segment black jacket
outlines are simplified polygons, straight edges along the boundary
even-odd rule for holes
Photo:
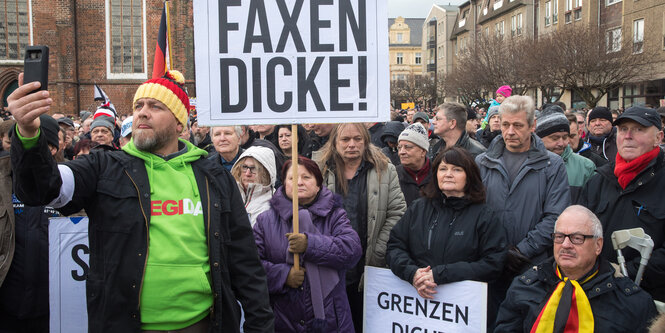
[[[401,219],[392,230],[387,244],[386,261],[395,275],[411,284],[416,270],[430,265],[436,284],[443,284],[465,280],[488,281],[495,279],[502,270],[506,247],[505,231],[493,212],[484,204],[471,204],[468,200],[457,198],[445,198],[439,199],[422,198],[413,202]]]
[[[89,217],[90,268],[86,284],[89,332],[141,332],[139,302],[148,252],[148,230],[151,215],[150,186],[144,161],[120,151],[107,152],[95,152],[67,163],[76,180],[74,196],[70,202],[58,210],[66,215],[85,209]],[[191,163],[201,198],[207,237],[214,304],[210,315],[212,332],[239,332],[240,310],[236,299],[242,303],[245,316],[244,332],[271,332],[273,328],[273,315],[269,304],[265,273],[258,258],[252,231],[235,181],[227,171],[204,158]],[[11,156],[17,196],[30,205],[43,205],[58,197],[62,181],[55,161],[51,158],[44,136],[40,136],[38,146],[25,151],[17,137],[12,140]]]
[[[626,277],[614,277],[615,272],[606,261],[601,260],[598,275],[582,286],[588,298],[594,317],[594,332],[624,332],[628,333],[639,332],[646,332],[646,327],[650,320],[657,314],[655,306],[650,296]],[[499,311],[494,333],[505,332],[529,332],[537,317],[558,283],[558,278],[554,272],[553,257],[530,269],[515,278]]]
[[[655,245],[644,274],[641,286],[657,300],[665,302],[665,205],[662,198],[662,192],[665,187],[665,154],[662,150],[655,159],[639,174],[633,179],[626,189],[622,190],[614,173],[615,162],[611,162],[597,169],[597,174],[590,179],[582,190],[579,203],[587,207],[597,215],[603,226],[605,240],[601,255],[612,262],[616,262],[616,251],[612,248],[611,233],[618,230],[642,227],[653,240]],[[634,278],[639,266],[640,256],[638,252],[630,248],[625,248],[622,252],[626,260],[626,264],[629,275]]]
[[[618,151],[616,140],[616,127],[613,127],[610,133],[606,136],[600,141],[595,141],[591,138],[590,134],[587,133],[586,141],[591,144],[591,151],[607,161],[614,162]]]
[[[464,131],[456,143],[455,146],[463,148],[467,150],[474,158],[486,151],[486,148],[479,142],[469,137],[468,133]],[[433,145],[430,145],[430,149],[428,157],[433,161],[440,152],[446,149],[446,145],[445,140],[441,139]],[[432,142],[431,138],[429,142]]]
[[[583,157],[590,159],[595,164],[597,168],[609,162],[604,158],[597,154],[593,152],[591,148],[591,144],[580,139],[578,146],[578,150],[574,152]]]
[[[398,176],[401,189],[404,195],[407,206],[410,206],[413,201],[421,197],[421,190],[431,181],[432,177],[431,167],[424,179],[419,185],[405,169],[404,165],[397,165],[396,169]]]

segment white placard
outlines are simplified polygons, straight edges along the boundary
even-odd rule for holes
[[[364,301],[364,332],[406,333],[419,332],[444,332],[448,333],[463,332],[486,332],[487,310],[487,284],[482,282],[470,281],[457,282],[438,286],[434,299],[427,300],[419,296],[413,286],[397,277],[388,269],[366,266],[365,270]]]
[[[50,333],[86,333],[88,329],[87,321],[86,288],[85,276],[87,276],[89,257],[88,230],[88,217],[75,217],[69,218],[49,218],[49,292],[50,314]]]
[[[235,125],[258,124],[368,122],[389,121],[389,86],[387,1],[367,0],[231,0],[221,1],[193,0],[196,77],[197,113],[199,122],[204,125]]]

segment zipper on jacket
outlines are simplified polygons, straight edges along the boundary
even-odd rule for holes
[[[128,172],[125,169],[125,172],[133,184],[136,189],[139,200],[139,203],[141,208],[141,212],[144,217],[145,224],[146,228],[146,251],[143,270],[140,284],[139,289],[139,293],[137,310],[140,310],[140,306],[141,298],[140,298],[142,291],[147,263],[147,260],[149,252],[149,228],[148,219],[145,213],[143,205],[141,200],[140,191],[136,183]]]
[[[437,213],[433,223],[432,224],[429,229],[428,236],[428,242],[427,249],[430,250],[431,248],[431,241],[433,230],[438,224],[439,213],[437,210]]]

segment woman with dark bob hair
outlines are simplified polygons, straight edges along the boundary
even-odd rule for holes
[[[270,202],[270,209],[259,215],[253,228],[260,258],[266,272],[271,304],[275,318],[275,332],[354,332],[350,308],[347,298],[345,280],[346,270],[355,266],[362,254],[361,244],[357,233],[353,230],[344,210],[342,198],[322,185],[323,179],[317,164],[310,159],[300,156],[298,160],[298,175],[296,183],[298,190],[300,234],[293,234],[292,219],[292,187],[294,183],[290,159],[283,166],[281,174],[284,185],[277,190]],[[296,270],[293,264],[293,253],[300,253],[301,263],[304,269]]]
[[[506,250],[506,238],[504,228],[491,209],[485,205],[485,190],[481,180],[479,170],[470,154],[464,148],[452,147],[438,154],[432,165],[432,181],[424,188],[425,196],[413,202],[401,219],[392,230],[387,245],[386,261],[394,274],[413,285],[421,297],[431,299],[436,292],[437,285],[466,280],[490,282],[501,273]]]

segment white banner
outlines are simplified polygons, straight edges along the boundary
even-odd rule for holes
[[[68,218],[49,218],[49,292],[50,314],[50,333],[87,333],[87,327],[86,284],[85,280],[88,270],[89,255],[88,238],[88,217],[76,217]]]
[[[487,284],[482,282],[470,281],[457,282],[438,286],[434,299],[428,300],[419,296],[413,286],[397,277],[388,269],[366,266],[365,270],[364,301],[364,332],[382,332],[403,333],[426,332],[434,333],[441,332],[451,333],[460,332],[486,332],[487,310]]]
[[[367,0],[229,0],[221,1],[193,0],[195,49],[197,112],[199,123],[206,125],[222,125],[363,122],[389,121],[389,70],[387,1]]]

